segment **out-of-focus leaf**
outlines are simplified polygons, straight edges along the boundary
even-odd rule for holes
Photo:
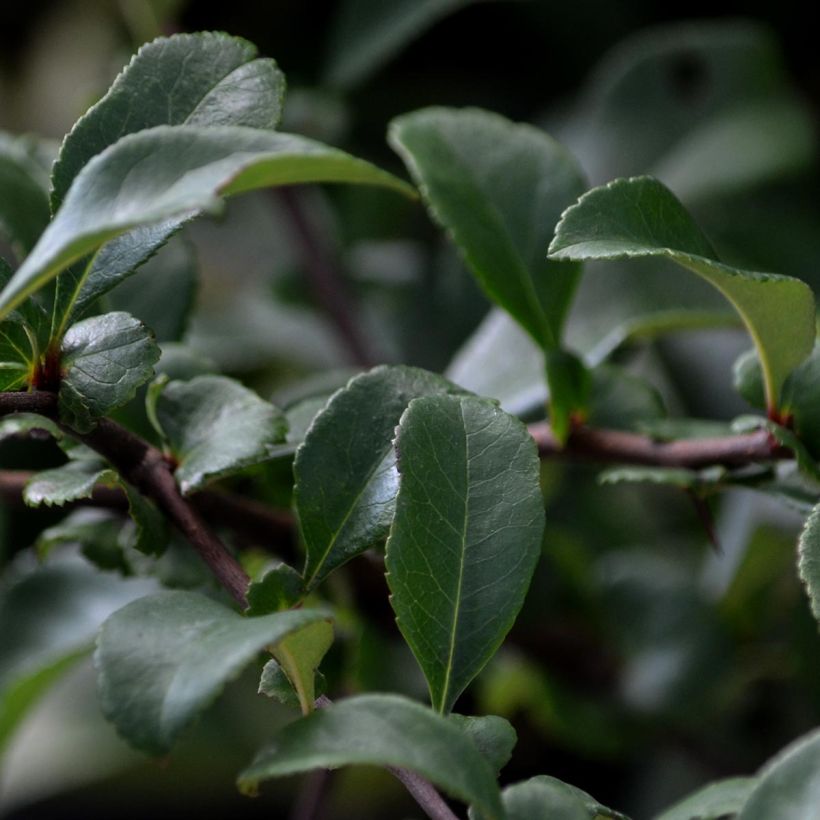
[[[597,427],[627,430],[635,430],[643,423],[665,417],[665,408],[660,394],[650,383],[615,366],[603,365],[591,371],[591,384],[588,415],[587,419],[590,424]]]
[[[799,540],[799,572],[808,594],[812,611],[816,619],[820,622],[820,506],[816,506],[812,511],[805,524]]]
[[[709,784],[676,804],[659,815],[655,820],[720,820],[725,817],[736,815],[742,808],[752,790],[759,781],[755,777],[735,777]]]
[[[248,607],[245,614],[252,616],[256,616],[291,608],[304,596],[302,579],[298,572],[286,564],[281,563],[265,572],[263,577],[249,585],[247,593]]]
[[[467,716],[453,713],[449,715],[450,721],[454,723],[469,737],[488,761],[496,774],[509,762],[517,740],[517,735],[511,724],[503,718],[494,715],[480,716]]]

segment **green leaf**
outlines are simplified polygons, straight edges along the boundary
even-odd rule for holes
[[[746,402],[755,408],[765,410],[766,405],[765,388],[760,362],[756,351],[752,349],[745,352],[737,358],[733,365],[733,386]]]
[[[50,225],[0,296],[0,318],[74,262],[99,248],[102,244],[131,229],[175,218],[185,220],[204,210],[213,211],[221,205],[221,198],[257,188],[308,182],[345,182],[379,185],[408,193],[410,186],[370,164],[306,138],[237,126],[202,127],[194,126],[159,126],[126,136],[92,159],[79,173]],[[82,288],[82,279],[74,283],[75,289]]]
[[[183,493],[187,494],[200,488],[211,481],[234,474],[248,467],[266,461],[273,447],[284,440],[286,428],[283,412],[234,380],[220,376],[200,376],[186,382],[173,381],[167,384],[157,398],[154,410],[161,431],[167,439],[178,466],[175,475]]]
[[[326,620],[310,624],[283,639],[272,649],[272,653],[282,668],[296,691],[302,713],[307,714],[313,710],[316,697],[314,684],[317,671],[321,661],[333,642],[334,636],[332,624]]]
[[[195,300],[198,278],[197,260],[192,245],[183,239],[174,239],[140,269],[138,274],[123,281],[107,298],[110,309],[124,311],[138,318],[152,330],[158,342],[172,342],[183,338]]]
[[[660,814],[655,820],[718,820],[727,816],[737,814],[742,808],[752,790],[759,781],[755,777],[736,777],[726,779],[707,785]]]
[[[799,574],[806,588],[814,617],[820,624],[820,505],[814,507],[804,526],[799,539],[798,552],[799,557],[798,562]]]
[[[764,428],[768,431],[778,444],[792,451],[799,470],[815,482],[820,482],[820,466],[793,431],[770,420],[755,416],[741,416],[732,421],[732,431],[736,433],[743,433],[758,429]]]
[[[156,584],[147,580],[124,580],[110,573],[101,573],[84,560],[72,555],[63,555],[47,563],[27,570],[14,565],[0,586],[0,623],[14,627],[0,630],[0,751],[9,740],[14,729],[45,690],[80,657],[90,652],[98,626],[107,615],[134,598],[153,590]]]
[[[52,173],[53,186],[52,199],[55,210],[63,200],[73,180],[91,159],[125,135],[160,125],[242,125],[271,130],[276,128],[280,120],[285,90],[285,78],[272,59],[257,59],[256,47],[246,40],[220,33],[206,32],[159,38],[143,46],[116,79],[107,93],[75,125],[64,141]]]
[[[391,123],[388,140],[408,166],[434,219],[451,234],[470,268],[490,298],[511,314],[544,350],[559,346],[562,326],[580,273],[580,265],[547,261],[543,254],[560,214],[583,190],[584,184],[578,168],[568,153],[545,133],[531,126],[513,123],[497,115],[475,109],[429,108],[400,117]]]
[[[509,786],[502,791],[502,800],[507,820],[591,820],[596,816],[590,814],[582,799],[574,788],[553,778],[538,775],[526,781]],[[485,816],[477,812],[471,813],[471,820],[486,820]]]
[[[170,535],[168,519],[164,516],[153,502],[139,493],[136,489],[120,478],[120,483],[126,495],[128,503],[128,509],[132,524],[131,530],[126,527],[120,537],[120,541],[124,546],[131,547],[146,555],[159,556],[164,552],[168,544]]]
[[[304,595],[302,579],[298,572],[285,563],[281,563],[266,571],[261,579],[250,584],[247,593],[248,606],[246,610],[246,615],[253,616],[266,614],[293,607]]]
[[[815,305],[811,289],[801,281],[789,277],[746,271],[724,265],[718,260],[708,241],[674,195],[660,183],[648,176],[615,181],[587,193],[563,214],[550,249],[550,258],[577,260],[610,260],[649,257],[665,257],[701,276],[717,288],[733,305],[745,323],[754,341],[763,367],[767,404],[772,411],[777,408],[781,388],[786,377],[811,352],[815,334]]]
[[[565,443],[573,424],[573,419],[581,419],[586,416],[592,385],[591,375],[580,358],[565,350],[548,350],[545,357],[546,376],[549,394],[548,409],[551,428],[557,440],[561,443]]]
[[[517,739],[517,734],[511,724],[505,719],[495,715],[479,716],[466,716],[458,714],[449,714],[448,719],[470,738],[489,763],[496,774],[510,761]]]
[[[678,468],[670,468],[635,466],[612,468],[602,471],[598,478],[599,484],[638,483],[647,483],[672,486],[683,489],[699,489],[718,483],[726,473],[725,468],[717,467],[701,471]]]
[[[160,351],[152,336],[142,323],[126,313],[114,312],[84,320],[70,327],[61,344],[61,363],[62,375],[59,391],[59,409],[61,420],[79,432],[89,432],[100,418],[128,402],[135,395],[138,388],[153,376],[155,363],[159,360]]]
[[[101,482],[109,485],[117,484],[118,476],[99,459],[70,461],[59,467],[36,473],[27,483],[23,492],[23,500],[28,506],[36,507],[44,504],[48,506],[61,506],[77,500],[91,497],[95,486]]]
[[[131,568],[123,552],[121,538],[123,520],[121,516],[111,510],[84,507],[74,510],[58,523],[42,531],[36,541],[35,548],[40,558],[45,559],[59,546],[74,545],[79,547],[83,556],[101,570],[118,572],[124,575],[131,575]]]
[[[820,799],[820,731],[814,731],[794,742],[765,765],[758,775],[758,781],[738,815],[738,820],[803,820],[815,816]]]
[[[36,431],[46,433],[59,441],[63,438],[63,432],[54,421],[46,417],[31,413],[17,413],[0,419],[0,441],[10,436],[23,435]]]
[[[663,418],[666,413],[662,398],[657,390],[647,381],[613,365],[602,365],[591,371],[591,381],[589,406],[587,421],[591,426],[627,430],[634,430],[644,423]]]
[[[371,694],[350,698],[319,710],[281,729],[273,740],[239,776],[239,788],[251,793],[260,781],[319,768],[330,768],[347,765],[395,766],[408,769],[426,778],[453,797],[476,806],[491,820],[501,820],[503,813],[495,780],[490,766],[469,738],[447,720],[419,704],[399,696]]]
[[[793,371],[786,381],[783,391],[783,416],[792,417],[794,429],[799,439],[813,456],[820,457],[820,347],[815,347],[810,356]]]
[[[411,41],[448,14],[475,0],[364,0],[348,0],[342,6],[332,32],[326,74],[327,83],[345,89],[355,86],[370,76]]]
[[[37,146],[28,138],[12,137],[0,131],[0,233],[11,245],[21,259],[33,246],[49,221],[50,214],[47,190],[47,179],[38,160],[34,155]]]
[[[307,553],[304,574],[306,589],[311,589],[333,570],[386,537],[393,517],[398,481],[392,444],[396,426],[410,401],[418,396],[459,392],[458,388],[443,378],[419,369],[400,366],[376,368],[351,380],[348,385],[333,396],[323,411],[316,417],[296,455],[294,466],[294,500]]]
[[[95,662],[98,672],[98,690],[103,713],[132,745],[151,754],[161,754],[168,751],[178,736],[218,695],[226,683],[234,678],[265,647],[275,645],[292,633],[327,617],[324,612],[306,609],[277,613],[256,618],[244,618],[223,605],[196,593],[181,591],[167,591],[140,599],[115,613],[104,623],[99,636]]]
[[[497,650],[520,609],[539,555],[544,525],[544,507],[539,484],[539,462],[536,447],[524,425],[487,400],[472,397],[432,396],[413,400],[401,419],[396,440],[400,483],[395,516],[386,548],[387,577],[398,625],[427,678],[433,706],[438,712],[448,713],[456,699]]]
[[[258,692],[281,703],[282,705],[299,710],[301,706],[298,693],[279,663],[275,659],[271,659],[265,665],[262,671]],[[321,672],[317,671],[314,678],[314,694],[317,698],[326,691],[326,681]]]

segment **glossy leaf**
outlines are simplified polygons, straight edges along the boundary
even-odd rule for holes
[[[458,388],[443,378],[419,369],[401,366],[376,368],[351,380],[348,385],[333,396],[323,411],[316,417],[296,455],[294,499],[307,554],[303,577],[309,590],[334,569],[386,537],[392,520],[398,483],[392,442],[396,426],[410,401],[418,396],[459,392]]]
[[[799,560],[798,564],[800,576],[808,594],[812,612],[820,624],[820,506],[815,506],[805,524],[800,536],[798,548]]]
[[[544,253],[560,214],[582,191],[585,185],[574,161],[567,152],[545,133],[531,126],[513,123],[498,115],[476,109],[430,108],[399,117],[390,124],[389,140],[409,168],[434,219],[451,234],[470,268],[490,298],[510,313],[543,349],[553,349],[559,345],[562,327],[580,272],[580,265],[547,261]]]
[[[26,504],[35,507],[44,504],[48,506],[60,506],[77,500],[91,497],[94,487],[99,483],[113,484],[117,482],[117,475],[100,460],[86,460],[70,461],[64,465],[37,473],[29,480],[23,492],[23,498]]]
[[[173,381],[167,384],[156,399],[154,414],[177,462],[175,475],[182,491],[186,494],[202,487],[210,481],[233,474],[267,459],[271,449],[284,440],[286,429],[285,419],[280,410],[234,380],[219,376],[200,376],[186,382]]]
[[[754,340],[763,368],[767,402],[770,408],[778,407],[780,390],[786,377],[812,350],[815,332],[815,305],[811,289],[799,280],[777,275],[745,271],[724,265],[718,260],[707,239],[672,193],[660,183],[647,177],[618,180],[589,192],[563,214],[550,249],[552,259],[607,260],[653,257],[667,258],[703,277],[726,296],[741,316]]]
[[[152,335],[141,322],[126,313],[112,312],[84,320],[72,326],[63,339],[61,347],[61,378],[59,392],[59,409],[61,420],[82,434],[91,430],[98,419],[131,400],[139,387],[153,376],[155,365],[161,355]]]
[[[816,815],[820,799],[820,732],[814,731],[793,743],[767,763],[759,773],[757,781],[736,820],[805,820]]]
[[[221,205],[221,198],[257,188],[308,182],[345,182],[379,185],[410,193],[409,186],[392,176],[341,151],[301,137],[237,126],[159,126],[126,136],[91,160],[80,172],[50,225],[0,296],[0,318],[76,260],[81,259],[111,239],[131,229],[174,219],[187,219],[204,210],[213,211]],[[77,281],[74,288],[82,288],[82,281]]]
[[[742,808],[750,793],[757,783],[757,778],[749,777],[734,777],[709,784],[676,804],[659,815],[655,820],[716,820],[737,814]]]
[[[275,645],[294,632],[327,617],[324,612],[306,609],[277,613],[256,618],[245,618],[219,603],[196,593],[179,591],[166,591],[134,602],[111,616],[101,628],[95,659],[98,675],[98,690],[103,713],[132,745],[151,754],[161,754],[168,751],[178,736],[218,695],[226,683],[234,678],[266,646]]]
[[[476,806],[491,820],[501,820],[503,814],[494,775],[489,764],[471,741],[445,718],[414,702],[399,696],[373,694],[350,698],[317,711],[279,730],[273,740],[239,776],[240,789],[252,793],[260,781],[319,768],[333,768],[346,765],[397,766],[408,769],[428,779],[452,797]]]
[[[521,606],[540,552],[545,513],[539,483],[539,463],[535,444],[524,426],[491,402],[473,397],[431,396],[412,401],[399,424],[396,441],[400,479],[395,516],[386,550],[387,577],[398,625],[426,676],[434,710],[448,712],[459,695],[497,650]]]
[[[155,583],[144,579],[125,580],[109,573],[101,573],[84,560],[67,553],[33,569],[13,567],[0,586],[0,623],[15,627],[0,629],[0,751],[7,742],[18,723],[49,686],[78,659],[90,652],[98,626],[107,615],[130,601],[155,589]]]
[[[377,70],[410,41],[443,17],[461,7],[469,4],[471,0],[355,0],[347,0],[342,6],[332,34],[326,77],[328,83],[343,88],[349,88],[361,82]]]

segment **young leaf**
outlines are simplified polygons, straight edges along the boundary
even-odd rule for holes
[[[103,713],[132,745],[151,754],[161,754],[168,751],[178,736],[218,695],[226,683],[234,678],[266,646],[273,645],[307,625],[327,619],[326,613],[316,610],[294,610],[253,618],[242,617],[221,604],[196,593],[181,591],[167,591],[140,599],[117,612],[104,623],[99,636],[95,662],[98,672],[98,690]]]
[[[428,779],[451,796],[478,807],[489,820],[500,820],[504,817],[495,780],[489,764],[471,741],[445,718],[414,702],[399,696],[374,694],[353,697],[319,710],[281,729],[268,747],[261,750],[252,764],[239,775],[239,788],[246,792],[253,792],[261,780],[322,768],[331,768],[346,765],[392,766],[406,768]]]
[[[104,243],[133,228],[153,225],[173,218],[188,219],[202,211],[217,209],[223,197],[262,187],[309,182],[344,182],[380,185],[413,195],[407,184],[368,163],[306,138],[237,126],[202,127],[184,126],[159,126],[126,136],[91,160],[77,176],[59,210],[26,260],[0,295],[0,318],[72,263],[86,256]],[[82,278],[74,283],[77,290],[82,287]]]
[[[448,230],[466,258],[466,262],[490,298],[511,314],[527,331],[541,348],[552,349],[559,346],[562,327],[580,272],[580,265],[547,261],[543,254],[560,214],[585,188],[581,174],[571,156],[545,133],[529,125],[515,124],[497,115],[477,109],[429,108],[400,117],[391,123],[388,140],[403,159],[419,187],[432,217]]]
[[[759,773],[757,781],[736,820],[805,820],[816,815],[820,793],[820,731],[814,731],[794,742],[768,762]]]
[[[247,594],[248,606],[245,613],[250,616],[256,616],[291,608],[300,600],[304,593],[302,579],[298,572],[283,562],[265,572],[260,580],[253,582],[249,585]]]
[[[322,659],[332,644],[334,637],[332,624],[326,620],[310,624],[286,637],[272,648],[272,653],[281,666],[296,691],[302,713],[307,714],[311,712],[316,698],[314,684],[317,671]]]
[[[109,485],[117,483],[117,475],[99,459],[70,461],[59,467],[36,473],[27,483],[23,492],[23,500],[28,506],[36,507],[44,504],[48,506],[60,506],[81,499],[91,497],[95,486],[99,483],[104,483]]]
[[[811,609],[816,620],[820,623],[820,505],[817,505],[812,511],[804,526],[799,539],[798,552],[799,557],[798,564],[799,573],[808,593]]]
[[[726,779],[707,785],[663,812],[655,820],[716,820],[737,814],[742,808],[752,790],[759,780],[754,777],[736,777]]]
[[[387,544],[386,563],[392,603],[400,629],[425,674],[435,711],[446,713],[472,679],[494,654],[518,614],[539,556],[544,525],[544,510],[539,481],[539,462],[534,442],[523,425],[490,402],[476,397],[432,396],[413,400],[401,419],[396,440],[400,483],[395,516]]]
[[[125,135],[159,125],[241,125],[271,130],[276,128],[280,120],[285,90],[285,78],[272,59],[257,59],[256,47],[246,40],[220,33],[202,32],[156,39],[142,47],[118,76],[104,97],[79,119],[64,141],[52,173],[52,202],[55,210],[63,200],[73,180],[89,160]]]
[[[275,659],[270,659],[263,668],[258,689],[258,693],[273,699],[290,708],[297,710],[301,709],[300,699],[293,685],[280,665]],[[318,697],[325,692],[326,682],[322,673],[317,671],[314,678],[314,696]]]
[[[336,393],[312,424],[294,462],[294,499],[307,554],[304,574],[306,589],[312,588],[334,569],[386,537],[392,520],[398,483],[392,442],[397,424],[410,401],[418,396],[459,392],[457,387],[443,378],[419,369],[400,366],[376,368],[351,380],[347,386]]]
[[[28,710],[53,682],[79,658],[90,652],[98,626],[107,615],[135,598],[153,591],[156,584],[144,579],[123,579],[110,573],[101,573],[76,555],[62,555],[30,571],[9,572],[0,588],[0,623],[14,627],[0,629],[0,752]]]
[[[186,382],[174,381],[167,384],[157,398],[153,410],[160,429],[167,439],[178,465],[174,475],[185,495],[213,480],[233,474],[267,459],[272,448],[284,440],[286,429],[285,419],[280,410],[234,380],[220,376],[200,376]]]
[[[113,312],[81,321],[70,328],[62,341],[61,350],[61,365],[62,373],[59,391],[59,408],[61,420],[79,432],[89,432],[97,420],[129,401],[140,386],[152,377],[160,351],[152,336],[142,323],[126,313]]]
[[[815,305],[811,289],[799,280],[783,276],[746,271],[724,265],[717,258],[707,239],[674,195],[658,181],[648,177],[617,180],[588,192],[563,214],[550,249],[550,258],[576,260],[611,260],[648,257],[665,257],[701,276],[717,288],[733,305],[745,323],[755,343],[763,368],[767,405],[772,412],[778,408],[780,390],[786,377],[811,352],[815,334]]]

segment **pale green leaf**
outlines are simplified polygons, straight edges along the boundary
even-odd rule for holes
[[[426,778],[453,797],[478,807],[489,820],[501,820],[504,816],[492,768],[468,737],[445,718],[417,703],[399,696],[371,694],[350,698],[319,710],[279,730],[273,740],[239,776],[240,790],[253,792],[261,780],[317,769],[350,765],[393,766],[406,768]]]
[[[719,820],[727,816],[737,814],[742,808],[752,790],[758,782],[755,777],[737,777],[726,779],[707,785],[682,800],[659,815],[655,820]]]
[[[351,380],[347,386],[336,393],[315,419],[296,455],[294,499],[307,554],[303,577],[309,590],[334,569],[386,537],[393,517],[398,481],[392,444],[396,425],[410,401],[418,396],[459,392],[457,387],[443,378],[419,369],[401,366],[376,368]]]
[[[279,663],[275,659],[271,659],[264,666],[260,680],[258,692],[277,701],[283,705],[297,710],[301,709],[299,697],[293,685]],[[323,674],[317,670],[314,679],[314,693],[317,698],[324,693],[326,688],[326,682]]]
[[[61,364],[62,374],[59,391],[59,409],[61,420],[82,434],[91,430],[98,419],[127,403],[135,395],[138,388],[152,377],[160,352],[151,334],[140,321],[125,313],[112,312],[84,320],[70,327],[61,344]]]
[[[77,176],[59,210],[29,256],[0,295],[0,318],[72,263],[88,255],[109,240],[133,228],[152,225],[174,218],[185,220],[202,211],[218,209],[223,197],[262,187],[309,182],[345,182],[379,185],[409,193],[407,184],[365,162],[306,138],[237,126],[182,126],[159,126],[126,136],[93,158]]]
[[[246,615],[255,616],[270,613],[293,607],[305,595],[301,575],[286,563],[280,563],[266,571],[260,579],[251,583],[248,588],[247,595],[248,606],[246,610]]]
[[[491,299],[508,311],[527,331],[541,348],[550,349],[559,346],[562,327],[580,272],[580,265],[547,261],[544,253],[560,214],[581,193],[585,184],[575,163],[568,153],[545,133],[529,125],[513,123],[498,115],[476,109],[429,108],[397,118],[390,126],[389,139],[395,150],[401,155],[418,185],[431,215],[450,233],[471,269]]]
[[[544,525],[544,510],[539,481],[539,462],[535,444],[523,424],[487,400],[465,396],[430,396],[414,400],[402,416],[396,438],[400,483],[395,516],[386,548],[387,577],[398,625],[426,676],[434,709],[448,713],[456,699],[497,650],[519,611],[539,556]]]
[[[284,417],[280,410],[234,380],[220,376],[200,376],[186,382],[174,381],[167,384],[156,399],[154,414],[177,462],[175,476],[185,495],[216,479],[228,476],[269,459],[272,448],[284,440],[286,429]]]
[[[272,649],[272,653],[281,666],[296,691],[302,713],[307,714],[312,711],[315,699],[315,677],[321,661],[333,643],[334,633],[331,622],[326,620],[310,624],[284,638]]]
[[[708,241],[675,196],[660,183],[647,177],[618,180],[589,192],[563,214],[550,249],[552,259],[591,260],[611,260],[650,257],[667,258],[701,276],[717,288],[735,307],[753,338],[763,367],[767,403],[772,410],[778,407],[780,390],[787,376],[811,351],[815,334],[815,305],[811,289],[799,280],[784,276],[746,271],[724,265],[717,258]]]
[[[153,754],[162,754],[168,750],[182,731],[217,697],[226,683],[234,678],[264,648],[277,643],[297,630],[328,617],[322,611],[304,609],[277,613],[255,618],[245,618],[217,602],[192,592],[167,591],[143,598],[118,611],[104,623],[99,636],[95,662],[98,672],[98,690],[103,713],[133,746]]]
[[[794,742],[768,762],[758,774],[758,780],[738,816],[738,820],[806,820],[816,817],[820,800],[820,731],[814,731]]]

